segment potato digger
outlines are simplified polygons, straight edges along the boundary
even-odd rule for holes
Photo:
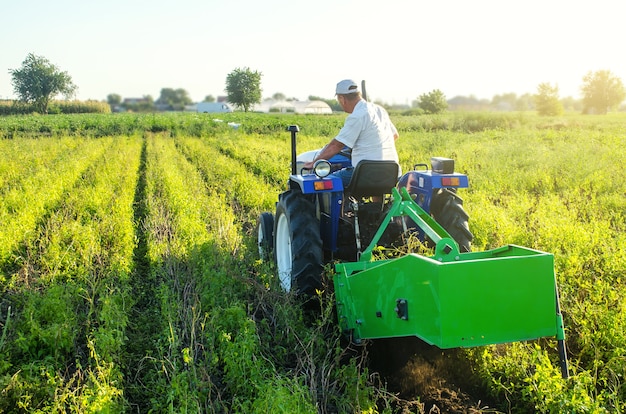
[[[334,265],[333,282],[338,322],[343,332],[354,342],[371,339],[414,336],[441,349],[479,346],[554,337],[557,341],[561,373],[565,379],[569,376],[563,319],[561,314],[552,254],[516,245],[509,245],[485,251],[471,251],[472,234],[469,229],[468,218],[456,190],[469,187],[467,175],[455,172],[454,159],[431,157],[431,165],[419,164],[399,178],[399,164],[388,161],[362,161],[356,166],[349,184],[345,189],[340,179],[330,175],[332,171],[350,165],[349,154],[341,153],[330,159],[317,161],[312,170],[303,170],[303,164],[314,157],[314,151],[297,155],[296,146],[299,127],[294,125],[287,127],[291,135],[291,173],[286,191],[278,195],[275,213],[263,212],[256,225],[260,259],[275,263],[281,289],[303,295],[314,295],[322,286],[324,267],[329,264]],[[413,236],[431,248],[420,253],[402,251],[402,245]]]

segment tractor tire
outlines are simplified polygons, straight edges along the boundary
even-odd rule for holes
[[[443,188],[433,192],[430,207],[430,212],[433,217],[450,235],[458,244],[460,253],[471,251],[471,243],[474,235],[470,232],[468,222],[469,217],[463,207],[463,201],[456,193],[453,189]]]
[[[280,195],[277,203],[274,230],[274,254],[280,285],[285,291],[312,296],[322,287],[323,259],[323,251],[319,225],[315,210],[315,205],[298,190],[290,190]]]
[[[259,217],[256,228],[259,257],[261,261],[266,262],[270,261],[272,257],[273,247],[274,215],[268,212],[264,212]]]

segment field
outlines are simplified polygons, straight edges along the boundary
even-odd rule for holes
[[[391,114],[401,134],[397,146],[404,172],[434,156],[454,157],[458,170],[470,176],[470,187],[462,193],[476,250],[516,244],[553,253],[565,324],[572,378],[561,379],[555,339],[441,352],[414,339],[374,341],[358,347],[348,343],[336,327],[331,290],[321,291],[314,312],[302,306],[298,298],[279,291],[273,267],[259,261],[254,230],[259,213],[272,210],[290,172],[288,124],[300,125],[299,152],[322,147],[342,125],[344,115],[314,116],[232,113],[213,119],[205,114],[97,114],[0,117],[0,413],[121,412],[293,413],[456,412],[626,413],[626,127],[626,114],[540,118],[532,114],[466,113],[413,117]]]

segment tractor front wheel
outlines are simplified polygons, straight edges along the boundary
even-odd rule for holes
[[[459,245],[460,252],[469,252],[471,248],[471,243],[473,236],[469,229],[468,221],[469,217],[463,207],[463,200],[458,196],[454,190],[446,188],[442,188],[433,192],[430,210],[432,216],[450,235]]]
[[[273,245],[274,215],[268,212],[264,212],[259,217],[256,230],[257,232],[257,242],[259,254],[259,258],[264,262],[269,261],[272,256]]]
[[[279,195],[279,200],[277,204],[274,231],[274,252],[280,284],[285,291],[294,291],[299,294],[314,295],[316,290],[321,288],[322,283],[323,261],[322,242],[320,236],[319,222],[315,213],[315,205],[298,190],[290,190]]]

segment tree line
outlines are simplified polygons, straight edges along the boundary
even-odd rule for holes
[[[437,89],[421,95],[412,103],[411,108],[400,107],[396,109],[414,109],[419,113],[440,113],[450,109],[536,110],[540,115],[561,115],[565,108],[587,113],[605,114],[612,110],[616,110],[626,97],[626,90],[621,79],[608,70],[600,70],[595,72],[589,72],[583,77],[581,89],[582,101],[576,101],[572,98],[560,99],[558,86],[545,83],[538,85],[536,94],[526,94],[518,97],[514,94],[495,95],[491,102],[470,97],[458,96],[448,100],[443,92]],[[19,69],[10,69],[14,91],[18,98],[18,104],[29,104],[38,113],[47,114],[53,99],[59,95],[64,95],[66,99],[72,97],[77,89],[70,75],[53,64],[47,58],[29,53]],[[120,108],[125,111],[146,112],[161,110],[181,111],[193,103],[187,91],[181,88],[163,88],[156,102],[149,94],[137,100],[122,100],[121,95],[114,93],[107,95],[107,101],[111,108]],[[227,101],[247,113],[257,104],[261,102],[261,83],[262,73],[243,66],[235,69],[226,76]],[[340,110],[335,99],[327,99],[310,96],[311,101],[315,99],[325,101],[334,110]],[[215,98],[211,95],[207,95],[203,102],[214,102]],[[389,109],[394,109],[388,105],[381,104]],[[284,96],[278,93],[274,96]]]

